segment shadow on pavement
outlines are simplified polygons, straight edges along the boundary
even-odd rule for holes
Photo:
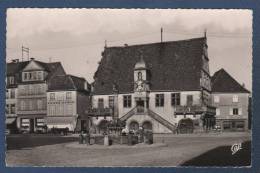
[[[32,135],[27,134],[23,135],[10,135],[6,136],[7,148],[9,150],[17,150],[26,148],[30,148],[39,146],[57,144],[69,142],[77,141],[78,139],[78,137],[74,136],[66,136],[66,137],[58,135]]]
[[[231,146],[224,146],[218,147],[203,154],[190,160],[185,162],[180,166],[250,166],[251,164],[251,141],[247,141],[243,143],[242,144],[242,149],[233,155],[232,156],[231,150]]]

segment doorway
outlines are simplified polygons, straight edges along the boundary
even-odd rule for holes
[[[30,119],[30,133],[33,133],[34,131],[34,119]]]
[[[136,101],[137,113],[143,113],[144,111],[144,100],[138,100]]]

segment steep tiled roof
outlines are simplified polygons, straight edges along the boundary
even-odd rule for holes
[[[142,54],[143,58],[151,77],[150,80],[150,88],[152,91],[159,90],[200,90],[200,81],[202,62],[203,48],[207,40],[204,38],[198,38],[187,40],[176,41],[157,43],[139,45],[120,47],[113,47],[105,48],[100,64],[94,76],[94,94],[108,94],[112,93],[113,84],[117,84],[120,93],[128,93],[134,91],[134,69],[135,65],[140,59],[140,51]]]
[[[29,62],[30,61],[24,61],[22,62],[15,62],[7,63],[6,70],[6,75],[8,76],[15,75],[15,74],[20,72]]]
[[[223,69],[218,70],[220,71],[215,72],[211,79],[212,83],[212,92],[227,93],[251,93],[241,85],[228,73]]]
[[[84,87],[86,79],[70,75],[58,75],[56,76],[55,76],[50,80],[48,89],[51,91],[56,91],[56,90],[60,91],[62,90],[66,91],[67,90],[71,90],[84,91],[85,89]]]

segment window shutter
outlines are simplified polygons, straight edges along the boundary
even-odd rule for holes
[[[229,115],[233,115],[233,109],[231,107],[229,110]]]
[[[239,108],[239,115],[242,115],[242,108]]]

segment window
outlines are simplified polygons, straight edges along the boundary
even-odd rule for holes
[[[55,105],[50,105],[49,108],[49,114],[51,115],[55,115]]]
[[[55,100],[55,93],[50,93],[50,100]]]
[[[11,104],[10,107],[11,105],[11,114],[15,114],[16,110],[15,112],[15,104]]]
[[[14,80],[14,76],[7,77],[9,78],[9,84],[11,85],[15,83]]]
[[[32,72],[32,76],[33,80],[37,80],[37,72]]]
[[[103,98],[99,98],[98,101],[98,108],[104,108],[104,99]]]
[[[6,89],[6,99],[10,98],[9,97],[9,91],[10,90]]]
[[[239,111],[238,112],[238,108],[233,108],[233,115],[238,115]]]
[[[33,100],[29,100],[29,110],[33,110]]]
[[[37,118],[36,121],[36,126],[44,126],[45,122],[46,121],[42,118]]]
[[[25,101],[22,100],[21,103],[21,110],[25,110],[26,108]]]
[[[28,79],[31,80],[32,80],[32,73],[28,73]]]
[[[220,114],[220,109],[218,108],[216,108],[216,116],[219,116]]]
[[[233,102],[238,102],[238,95],[233,95]]]
[[[6,114],[9,114],[9,106],[10,105],[6,104]]]
[[[172,106],[180,105],[180,93],[172,93],[171,96],[171,102]]]
[[[114,96],[109,96],[109,107],[112,108],[114,107]]]
[[[237,121],[236,124],[236,128],[244,129],[245,125],[246,124],[242,121]]]
[[[142,80],[142,72],[138,72],[138,80]]]
[[[193,104],[193,95],[187,95],[187,105],[190,106]]]
[[[66,114],[69,115],[73,115],[73,105],[72,104],[68,104],[67,106],[67,110]]]
[[[39,71],[37,73],[37,79],[39,80],[43,80],[43,72]]]
[[[15,98],[15,89],[11,89],[10,98]]]
[[[22,119],[21,120],[21,126],[24,127],[31,125],[30,124],[30,119],[25,118],[27,119],[24,118]]]
[[[72,93],[70,92],[66,92],[66,98],[67,100],[71,100],[72,98]]]
[[[28,77],[27,73],[23,73],[23,80],[28,80]]]
[[[37,106],[38,110],[42,110],[43,108],[43,101],[41,100],[37,100]]]
[[[215,103],[219,103],[219,96],[214,96],[214,101]]]
[[[131,103],[131,95],[127,95],[123,96],[123,107],[126,108],[130,108],[132,106]]]
[[[164,105],[164,94],[156,94],[156,96],[155,100],[156,98],[155,102],[155,106],[158,107],[163,107]]]

